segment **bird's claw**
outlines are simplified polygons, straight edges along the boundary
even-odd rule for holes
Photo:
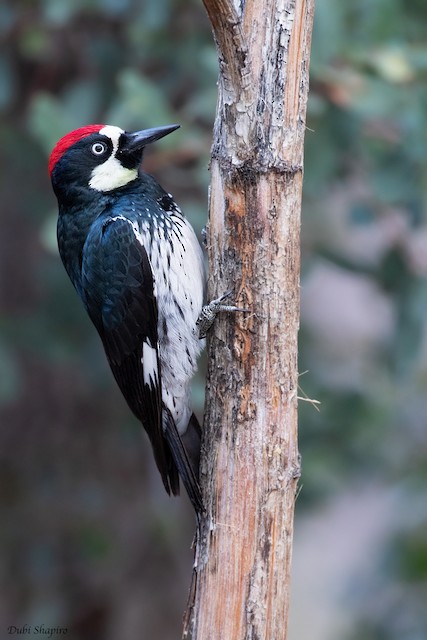
[[[248,309],[243,308],[232,305],[223,304],[223,301],[230,297],[234,290],[229,290],[228,292],[213,300],[203,307],[196,322],[199,332],[199,338],[205,338],[208,331],[212,325],[218,313],[225,312],[249,312]]]
[[[201,231],[202,244],[205,250],[206,249],[207,249],[208,244],[207,237],[207,228],[208,227],[204,226]]]

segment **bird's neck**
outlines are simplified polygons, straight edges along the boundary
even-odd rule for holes
[[[103,214],[111,205],[111,198],[103,197],[105,198],[96,198],[91,201],[86,200],[74,202],[72,206],[66,203],[59,201],[59,210],[57,232],[59,253],[69,276],[75,287],[80,294],[81,290],[81,264],[83,248],[90,229],[92,225],[98,216]]]

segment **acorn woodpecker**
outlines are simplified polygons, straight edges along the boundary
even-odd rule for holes
[[[50,156],[49,172],[59,208],[57,234],[60,255],[66,270],[100,336],[111,368],[118,385],[130,408],[143,425],[151,442],[155,460],[167,492],[178,495],[180,476],[197,513],[203,510],[198,480],[198,458],[200,450],[200,426],[190,407],[190,381],[196,369],[196,361],[203,345],[201,338],[218,310],[234,310],[234,307],[221,305],[222,298],[203,308],[205,273],[202,253],[194,231],[170,195],[149,175],[140,170],[144,146],[176,130],[178,124],[129,133],[114,125],[90,125],[71,132],[57,143]]]

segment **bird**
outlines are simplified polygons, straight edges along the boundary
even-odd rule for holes
[[[144,427],[151,444],[155,461],[167,493],[178,496],[181,479],[197,514],[204,510],[198,476],[201,431],[199,423],[191,408],[190,385],[203,344],[203,337],[218,310],[235,308],[222,303],[223,297],[204,307],[206,278],[203,253],[193,228],[171,196],[141,166],[145,147],[175,131],[180,126],[175,124],[128,132],[115,125],[92,124],[78,128],[60,139],[50,154],[48,171],[58,203],[57,237],[59,253],[66,271],[100,337],[113,375],[130,409]]]

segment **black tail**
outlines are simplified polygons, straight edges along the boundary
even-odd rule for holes
[[[171,452],[173,460],[192,504],[197,514],[204,512],[204,508],[199,483],[196,475],[197,471],[193,466],[194,461],[192,462],[185,448],[182,440],[177,430],[175,422],[169,410],[163,406],[163,429],[165,438]],[[197,429],[194,423],[191,428]],[[197,418],[196,421],[198,427]]]
[[[200,480],[199,475],[200,457],[201,449],[201,436],[202,434],[200,425],[195,414],[193,413],[190,418],[190,419],[186,432],[180,436],[193,469],[194,474],[198,480]]]

